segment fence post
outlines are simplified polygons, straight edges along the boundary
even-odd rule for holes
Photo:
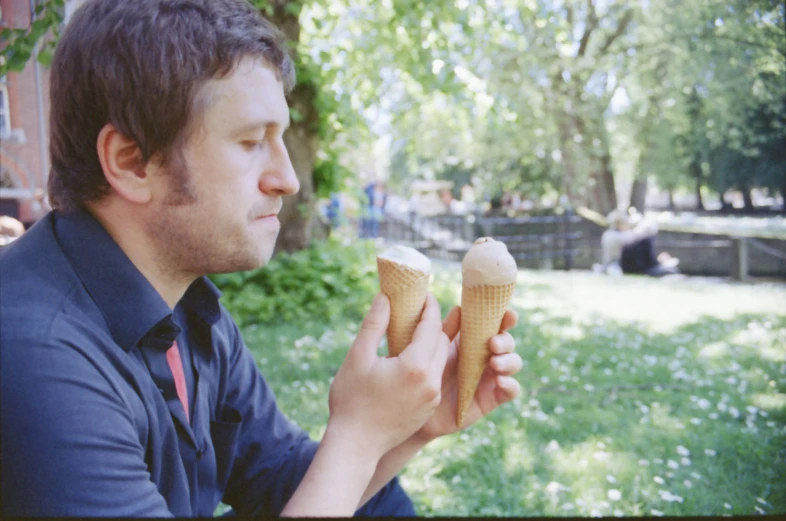
[[[748,271],[748,240],[744,237],[732,237],[731,260],[731,277],[736,280],[743,281],[747,279]]]

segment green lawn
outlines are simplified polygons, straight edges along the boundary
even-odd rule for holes
[[[786,285],[736,284],[710,279],[686,278],[668,280],[628,277],[618,279],[587,273],[521,271],[514,301],[521,323],[512,331],[525,364],[519,378],[525,394],[467,431],[432,443],[402,472],[402,482],[422,515],[615,516],[786,514]],[[327,421],[327,394],[330,383],[359,324],[339,323],[328,326],[313,323],[288,326],[245,328],[245,339],[277,395],[281,409],[318,440]],[[459,264],[436,263],[432,288],[446,311],[460,299]]]

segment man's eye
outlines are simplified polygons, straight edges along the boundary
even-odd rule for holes
[[[250,150],[255,149],[259,149],[264,147],[265,142],[263,140],[261,141],[244,141],[243,144],[246,148]]]

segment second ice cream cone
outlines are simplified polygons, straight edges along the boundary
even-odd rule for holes
[[[391,308],[390,321],[387,332],[388,348],[389,356],[398,356],[410,343],[416,327],[419,322],[426,298],[429,280],[429,273],[385,258],[377,257],[379,277],[381,292],[389,298]]]
[[[505,244],[487,237],[477,239],[462,261],[462,304],[460,334],[460,344],[458,354],[458,389],[456,419],[458,428],[462,426],[486,366],[491,355],[488,344],[491,338],[499,332],[503,316],[510,303],[515,286],[517,271],[516,261],[507,250]]]
[[[462,292],[462,314],[460,332],[460,348],[458,362],[457,426],[461,426],[491,354],[488,346],[489,340],[498,333],[504,313],[508,307],[515,287],[515,283],[494,286],[486,285],[464,288]]]

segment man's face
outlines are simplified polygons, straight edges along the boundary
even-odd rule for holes
[[[289,125],[289,111],[281,84],[273,70],[263,60],[247,58],[242,60],[233,74],[220,80],[210,80],[196,96],[207,96],[208,102],[195,131],[181,150],[184,164],[173,164],[154,173],[157,190],[146,228],[159,253],[159,261],[171,270],[189,275],[237,271],[257,268],[268,262],[272,255],[280,224],[277,217],[284,196],[298,192],[299,184],[283,140],[283,133]]]

